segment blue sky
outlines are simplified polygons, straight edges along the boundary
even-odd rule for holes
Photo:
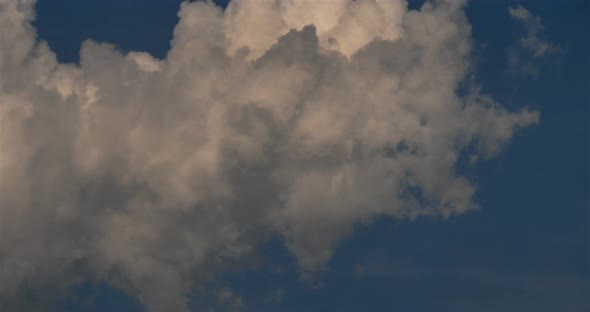
[[[243,311],[561,311],[581,312],[590,310],[590,194],[590,131],[589,127],[590,47],[587,32],[590,27],[590,7],[587,1],[494,1],[474,0],[467,5],[466,13],[472,28],[475,65],[474,78],[484,91],[511,111],[528,107],[540,112],[540,123],[517,132],[499,156],[471,167],[465,159],[456,168],[478,188],[474,199],[480,210],[450,217],[420,217],[413,221],[379,217],[366,224],[357,224],[353,233],[338,244],[324,271],[310,278],[302,278],[296,261],[279,239],[271,239],[260,246],[247,268],[221,274],[204,287],[193,289],[189,295],[194,312],[213,307],[229,312],[233,304],[242,306]],[[112,43],[124,51],[146,51],[159,58],[165,58],[176,22],[179,1],[150,0],[141,3],[133,1],[67,0],[37,0],[35,25],[39,38],[46,41],[62,63],[77,62],[81,43],[86,39]],[[100,282],[83,282],[69,290],[65,296],[50,304],[50,311],[144,311],[140,303],[119,290]],[[511,49],[519,53],[518,40],[525,32],[523,26],[510,18],[508,7],[522,6],[542,20],[545,40],[559,47],[559,51],[535,62],[540,74],[532,76],[511,67],[508,60]],[[220,302],[218,293],[230,289],[234,299],[241,302]],[[419,8],[422,1],[410,3],[412,8]]]

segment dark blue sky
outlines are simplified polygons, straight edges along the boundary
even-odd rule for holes
[[[467,14],[471,24],[477,60],[476,79],[485,92],[513,111],[525,106],[541,111],[540,125],[519,132],[500,156],[477,166],[459,168],[478,188],[476,199],[482,210],[448,219],[424,218],[412,222],[383,219],[358,227],[354,235],[339,245],[325,273],[311,282],[300,279],[294,260],[278,240],[261,247],[260,257],[251,270],[224,275],[206,288],[210,290],[229,287],[242,298],[246,311],[566,311],[578,312],[590,311],[590,160],[589,102],[590,97],[590,45],[587,32],[590,27],[590,6],[588,1],[476,1],[469,3]],[[46,40],[62,62],[76,62],[81,42],[89,38],[113,43],[124,51],[147,51],[160,58],[166,57],[180,1],[38,0],[36,24],[40,39]],[[522,4],[532,13],[541,17],[547,40],[558,45],[562,50],[539,63],[540,75],[535,78],[510,72],[507,59],[508,53],[524,30],[508,16],[508,7]],[[71,290],[67,297],[53,307],[57,311],[143,311],[139,305],[120,291],[101,284],[83,284]],[[195,311],[215,303],[206,292],[195,290],[192,298]],[[410,4],[417,8],[422,0]]]

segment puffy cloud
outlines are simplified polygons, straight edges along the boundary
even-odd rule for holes
[[[7,304],[24,285],[41,285],[48,281],[68,283],[80,278],[105,280],[128,291],[152,311],[183,311],[188,307],[185,295],[193,283],[207,277],[272,235],[281,237],[305,271],[317,271],[330,256],[332,249],[355,225],[379,215],[407,218],[458,214],[478,208],[472,200],[475,186],[454,171],[459,154],[474,145],[478,154],[488,158],[500,152],[516,129],[538,122],[538,113],[526,110],[511,113],[473,87],[466,97],[456,91],[470,69],[470,29],[459,1],[426,3],[420,11],[407,11],[405,1],[304,1],[232,2],[225,11],[208,2],[182,3],[169,54],[161,61],[144,52],[123,53],[110,44],[87,41],[82,45],[79,65],[59,63],[44,41],[38,41],[32,25],[34,1],[0,0],[0,302]]]
[[[526,31],[526,35],[520,38],[518,42],[520,48],[525,50],[527,55],[520,55],[514,50],[510,51],[509,56],[509,60],[512,66],[522,71],[527,74],[534,76],[538,75],[539,71],[534,61],[560,51],[560,48],[553,44],[548,42],[543,36],[544,26],[542,25],[540,17],[534,15],[521,5],[515,8],[509,7],[509,13],[512,19],[522,24]]]

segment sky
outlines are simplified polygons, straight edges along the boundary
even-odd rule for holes
[[[588,125],[590,96],[590,6],[587,1],[382,1],[270,2],[246,1],[182,4],[175,0],[118,1],[110,0],[0,0],[0,311],[566,311],[590,311],[590,130]]]

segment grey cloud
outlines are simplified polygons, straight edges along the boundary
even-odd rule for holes
[[[108,281],[136,297],[152,311],[186,311],[186,293],[195,283],[210,278],[226,264],[251,252],[258,243],[272,236],[280,236],[298,260],[304,272],[320,270],[337,242],[351,232],[354,224],[381,215],[403,218],[459,214],[475,209],[473,185],[454,171],[458,156],[467,146],[478,145],[478,153],[485,158],[498,154],[517,129],[537,123],[539,113],[526,110],[511,113],[475,88],[464,98],[455,92],[470,68],[470,30],[460,1],[427,3],[420,11],[407,11],[405,1],[307,2],[232,2],[225,12],[208,2],[182,3],[168,58],[159,60],[144,52],[122,53],[110,44],[85,41],[81,48],[80,65],[60,64],[44,42],[35,40],[33,1],[0,0],[0,201],[0,303],[10,298],[26,284],[71,283],[82,278]],[[263,32],[257,25],[262,22],[269,27]]]

